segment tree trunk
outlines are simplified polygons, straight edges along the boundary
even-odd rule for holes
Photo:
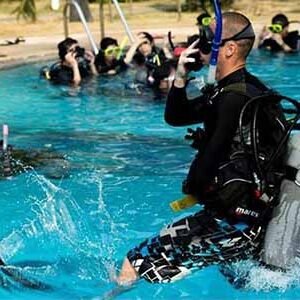
[[[76,0],[79,5],[80,6],[84,16],[87,22],[91,22],[93,19],[90,11],[89,6],[88,0]],[[70,22],[76,22],[80,21],[79,15],[78,14],[76,8],[72,5],[70,9]]]

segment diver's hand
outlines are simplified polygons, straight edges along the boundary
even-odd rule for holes
[[[84,58],[88,61],[90,68],[91,71],[93,75],[98,75],[98,72],[95,65],[95,56],[93,52],[89,50],[86,50],[85,53]]]
[[[190,57],[188,57],[192,54],[199,52],[199,49],[195,49],[196,45],[199,43],[199,39],[195,40],[190,46],[183,51],[182,52],[179,58],[175,75],[174,86],[180,88],[186,87],[185,86],[186,80],[188,72],[189,72],[185,65],[188,63],[194,63],[196,58]]]
[[[282,38],[281,34],[277,33],[273,33],[272,35],[272,39],[275,41],[281,46],[284,42]]]
[[[144,34],[139,34],[136,39],[134,43],[134,44],[136,47],[137,48],[141,46],[142,44],[146,43],[150,42],[149,41],[145,36]]]
[[[89,61],[90,66],[92,64],[94,64],[95,60],[95,56],[92,51],[88,50],[85,50],[84,58]]]
[[[284,41],[281,34],[279,33],[273,33],[272,38],[275,41],[281,46],[284,52],[291,52],[294,50],[288,46]]]
[[[259,40],[262,41],[264,40],[272,37],[272,32],[268,30],[270,29],[267,28],[267,26],[263,26],[262,30],[259,35]]]
[[[75,56],[76,56],[76,53],[74,52],[68,52],[65,56],[65,62],[70,66],[73,68],[79,65],[78,64],[78,63]]]

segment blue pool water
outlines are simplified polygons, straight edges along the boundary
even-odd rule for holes
[[[78,92],[65,88],[53,86],[37,77],[42,64],[34,64],[0,72],[0,124],[8,123],[10,127],[10,143],[22,150],[51,152],[62,156],[70,163],[63,174],[58,162],[50,159],[46,165],[7,180],[1,180],[0,256],[12,266],[12,270],[19,273],[21,278],[29,278],[37,280],[51,288],[45,291],[26,289],[5,274],[0,273],[0,299],[101,299],[113,286],[109,279],[118,268],[127,250],[179,216],[170,210],[169,202],[181,196],[181,184],[194,153],[183,139],[186,128],[172,128],[163,122],[164,101],[152,101],[153,96],[145,91],[141,96],[127,88],[131,82],[132,74],[111,78],[96,79]],[[244,261],[241,267],[250,269],[250,283],[245,290],[238,290],[231,286],[215,266],[199,271],[176,283],[165,285],[151,285],[142,281],[134,288],[119,296],[119,299],[300,299],[300,269],[285,275],[259,269]],[[254,52],[250,58],[249,69],[277,90],[293,98],[300,99],[299,56],[271,56],[265,53]],[[192,208],[184,214],[196,211]]]

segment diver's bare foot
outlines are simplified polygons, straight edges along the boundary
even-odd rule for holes
[[[119,285],[123,286],[127,286],[132,285],[137,279],[138,281],[138,275],[133,267],[127,258],[126,257],[123,263],[122,268],[118,277],[117,280],[116,280]]]

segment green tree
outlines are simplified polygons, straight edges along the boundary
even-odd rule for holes
[[[17,15],[17,19],[21,19],[19,18],[22,17],[27,20],[32,20],[30,21],[35,22],[36,20],[36,9],[35,0],[21,0],[20,5],[12,12],[13,14],[16,13]]]
[[[202,11],[204,11],[213,12],[213,8],[212,1],[210,0],[186,0],[185,2],[185,6],[186,10],[191,11],[198,11],[199,9]],[[221,3],[222,4],[222,8],[227,8],[235,1],[231,0],[222,0]]]

